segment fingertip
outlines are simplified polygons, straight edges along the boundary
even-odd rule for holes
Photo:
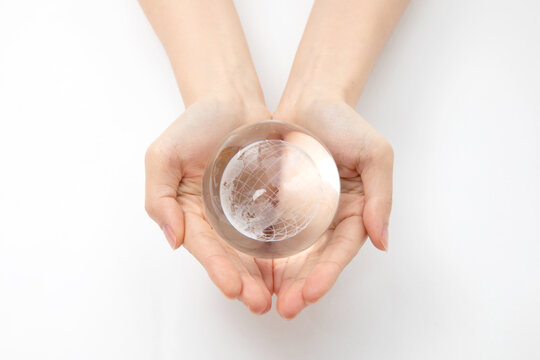
[[[267,307],[267,304],[259,303],[254,304],[256,305],[248,306],[248,307],[250,311],[254,314],[258,315],[262,315],[265,311]]]
[[[208,265],[209,267],[208,272],[210,277],[215,284],[220,290],[226,298],[233,300],[237,298],[241,295],[242,291],[242,283],[241,278],[236,269],[232,264],[220,263],[215,263]]]
[[[178,248],[184,243],[184,214],[182,209],[175,198],[166,197],[158,200],[150,199],[147,202],[145,206],[148,214],[160,227],[164,234],[167,241],[173,250]]]
[[[319,285],[319,284],[313,282],[308,279],[308,281],[306,281],[306,285],[304,287],[303,291],[303,295],[305,302],[309,305],[316,304],[314,303],[318,302],[327,291],[328,290],[322,289]]]
[[[261,315],[266,312],[268,307],[268,303],[266,299],[257,298],[255,299],[250,299],[248,303],[244,301],[249,310],[254,314],[259,315]]]
[[[388,217],[385,212],[377,211],[377,206],[372,203],[368,203],[364,212],[364,216],[363,216],[365,228],[372,243],[376,248],[382,251],[387,252],[388,248]]]
[[[387,228],[386,230],[384,226],[382,230],[381,231],[380,226],[379,228],[371,229],[367,228],[368,234],[371,241],[375,248],[384,252],[388,252],[388,233]]]
[[[327,263],[316,266],[306,281],[302,291],[303,297],[306,303],[311,305],[317,302],[328,292],[335,282],[340,272],[338,269],[330,268],[330,263]]]
[[[259,284],[265,300],[265,305],[264,309],[257,314],[261,314],[260,315],[267,313],[271,309],[273,300],[272,295],[264,283],[263,284]]]
[[[177,238],[174,232],[171,227],[167,224],[166,224],[162,226],[162,230],[164,234],[167,241],[172,249],[175,250],[179,247],[177,244]]]
[[[297,314],[290,313],[286,313],[278,312],[282,318],[283,319],[287,321],[289,321],[293,320],[296,316]]]
[[[381,242],[380,242],[383,248],[384,253],[385,252],[388,252],[388,226],[386,223],[383,227],[381,238]]]
[[[284,295],[278,296],[278,301],[276,305],[276,309],[281,317],[286,320],[291,320],[295,318],[307,305],[303,298],[302,289],[302,284],[296,283],[289,288],[288,288]]]
[[[218,286],[224,295],[228,298],[232,300],[237,298],[241,295],[242,291],[242,283],[239,277],[240,276],[232,276],[232,278],[226,279],[219,281],[223,284],[220,286]]]
[[[240,281],[239,283],[235,283],[231,285],[220,287],[220,289],[224,295],[226,297],[231,300],[237,299],[240,295],[242,290],[242,286]]]
[[[260,285],[255,279],[248,275],[244,275],[242,278],[242,289],[239,298],[248,308],[251,312],[255,314],[260,315],[267,311],[270,296],[266,288]]]
[[[271,294],[267,304],[267,308],[261,313],[264,314],[270,311],[272,307],[272,304],[273,300]]]
[[[371,242],[374,246],[376,248],[381,251],[386,252],[388,251],[388,245],[387,241],[383,240],[381,236],[377,237],[378,236],[373,236],[369,235]]]
[[[185,221],[184,217],[184,213],[182,209],[176,200],[177,199],[170,199],[168,206],[171,206],[166,211],[165,215],[167,223],[171,228],[173,230],[175,247],[172,249],[176,249],[183,245],[184,241],[185,228],[184,225]]]
[[[285,307],[282,305],[281,307],[277,307],[276,309],[278,313],[283,319],[288,321],[294,319],[296,316],[298,312],[286,307]]]
[[[233,286],[227,286],[221,287],[219,288],[223,294],[227,299],[232,300],[238,299],[238,298],[242,292],[242,285],[235,285]]]

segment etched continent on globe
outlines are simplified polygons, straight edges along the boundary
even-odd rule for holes
[[[223,212],[231,224],[241,233],[250,238],[261,241],[280,241],[292,237],[307,227],[314,217],[320,202],[322,191],[322,181],[318,168],[311,158],[301,149],[295,145],[281,140],[263,140],[252,143],[240,150],[229,162],[224,170],[220,185],[220,199]]]

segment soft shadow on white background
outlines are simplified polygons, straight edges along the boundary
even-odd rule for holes
[[[0,359],[277,359],[538,359],[540,352],[534,341],[540,338],[540,210],[540,70],[540,4],[535,1],[413,1],[379,59],[357,109],[392,142],[396,152],[394,199],[389,254],[382,254],[367,243],[325,298],[288,323],[272,312],[259,318],[249,313],[240,302],[225,299],[207,277],[205,271],[183,248],[173,254],[158,227],[143,212],[143,158],[146,147],[184,109],[166,55],[135,1],[56,1],[0,2]],[[270,110],[277,105],[311,6],[311,1],[241,1],[236,2]]]

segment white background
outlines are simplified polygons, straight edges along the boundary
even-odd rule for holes
[[[0,1],[0,359],[536,359],[540,356],[540,220],[540,3],[536,1],[413,1],[381,55],[357,108],[395,147],[395,197],[389,254],[380,253],[367,243],[325,298],[290,322],[282,321],[274,311],[259,318],[248,312],[240,302],[225,299],[208,278],[204,270],[184,249],[172,253],[158,227],[150,221],[143,209],[143,159],[146,146],[184,109],[165,53],[135,1]],[[277,104],[312,3],[308,1],[241,1],[236,3],[271,111]]]

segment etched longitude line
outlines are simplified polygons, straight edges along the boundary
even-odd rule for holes
[[[275,157],[273,162],[268,166],[268,169],[272,170],[275,166],[281,159],[279,157]],[[264,206],[263,210],[258,214],[269,211],[268,210],[272,209],[271,202],[267,202]],[[266,172],[263,171],[259,177],[255,180],[255,184],[259,183],[260,181],[262,184],[261,178],[267,175]],[[279,171],[278,171],[268,179],[267,184],[272,184],[275,177]],[[275,195],[275,193],[272,194]]]
[[[271,169],[281,160],[279,157],[275,157],[273,162],[267,167],[267,169]],[[260,173],[262,174],[254,181],[257,183],[262,179],[262,177],[266,175],[266,171],[265,173],[264,171]],[[274,177],[270,177],[268,183],[271,183]],[[262,168],[262,165],[261,166]]]
[[[247,197],[245,194],[244,189],[248,187],[248,183],[238,179],[240,174],[244,171],[248,173],[245,177],[249,178],[253,176],[254,171],[248,170],[244,170],[247,168],[249,169],[249,167],[243,166],[245,167],[241,167],[240,171],[238,172],[235,180],[239,181],[241,184],[241,188],[239,189],[235,189],[235,190],[239,195],[240,193],[240,198],[242,198],[246,199]],[[244,161],[243,159],[242,162]]]
[[[239,200],[242,217],[247,220],[246,213],[252,211],[253,219],[245,224],[252,233],[259,239],[272,240],[281,239],[295,234],[306,226],[314,211],[312,204],[299,204],[293,201],[292,208],[286,209],[273,205],[279,202],[280,187],[277,183],[286,171],[294,173],[302,159],[297,149],[293,146],[289,151],[283,148],[287,145],[280,141],[266,140],[262,144],[256,145],[242,154],[240,160],[235,161],[231,170],[236,176],[229,187],[232,197]],[[252,197],[247,195],[260,187],[265,187],[264,201],[255,206]],[[293,189],[302,187],[300,180],[294,176],[292,180]],[[261,227],[264,227],[263,234],[260,233]],[[255,168],[259,171],[251,171]],[[267,227],[267,223],[273,223]],[[249,166],[240,166],[245,164]],[[272,216],[268,217],[271,212]]]
[[[297,215],[295,211],[284,210],[280,210],[277,216],[279,220],[274,226],[279,229],[273,234],[279,233],[280,239],[284,237],[288,237],[297,233],[299,229],[304,227],[308,219],[301,219],[303,220],[300,224],[295,215]],[[296,156],[292,157],[292,163],[291,160],[291,156],[288,157],[289,163],[287,163],[287,168],[292,168],[298,164],[300,160],[300,158],[297,153]],[[287,221],[292,221],[292,223],[287,223],[284,219],[286,214]],[[271,178],[273,181],[278,174],[276,174]],[[288,216],[292,214],[292,218]],[[276,194],[273,192],[274,196]]]
[[[268,144],[264,143],[260,149],[257,149],[258,155],[252,154],[249,155],[255,155],[255,159],[251,159],[250,158],[251,162],[257,161],[262,169],[263,167],[271,171],[273,170],[281,159],[273,154],[269,155],[274,158],[271,164],[266,167],[262,165],[263,161],[261,161],[260,156],[265,152],[267,152],[267,149],[272,147]],[[254,217],[259,218],[264,214],[268,213],[272,209],[271,202],[267,201],[269,202],[263,203],[263,207],[258,207]],[[253,184],[254,187],[257,187],[263,184],[262,178],[266,176],[268,171],[261,171],[260,175],[256,178]],[[264,234],[255,234],[258,239],[268,239]],[[271,179],[267,179],[267,185],[272,183],[274,177],[269,178]],[[272,239],[273,241],[275,238],[275,232]],[[265,186],[265,189],[269,186]],[[269,195],[272,196],[272,194]]]
[[[257,158],[257,154],[252,154],[253,150],[257,151],[259,149],[250,149],[245,155],[248,159],[248,163],[256,162]],[[245,201],[247,202],[248,197],[245,193],[245,189],[248,188],[248,184],[243,182],[241,182],[243,186],[239,189],[236,191],[241,192],[242,192],[242,196]],[[257,178],[253,183],[253,187],[254,187],[260,182],[261,182],[262,177],[265,175],[264,170]],[[253,172],[248,173],[248,178],[253,176]],[[252,158],[255,156],[255,159]]]

